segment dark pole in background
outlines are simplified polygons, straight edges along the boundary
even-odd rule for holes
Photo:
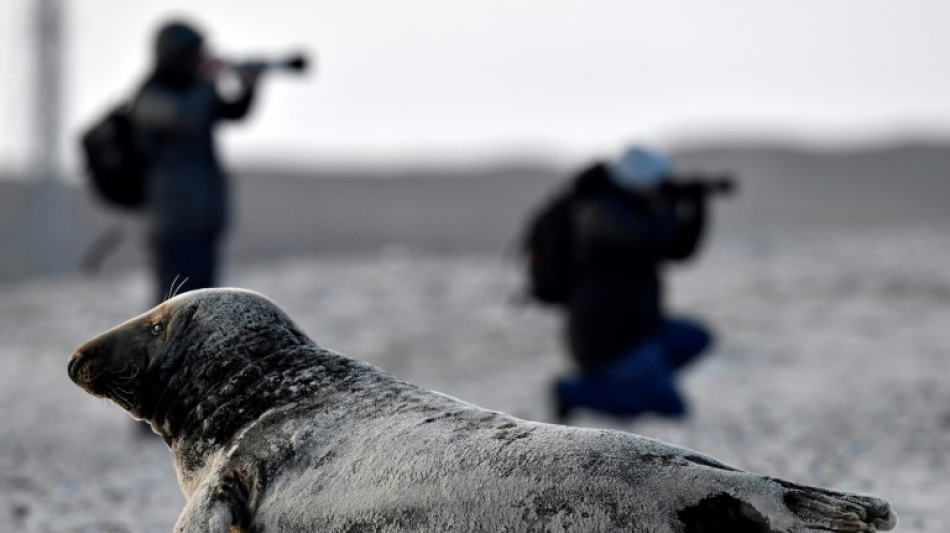
[[[74,191],[64,181],[61,156],[63,67],[63,6],[61,0],[34,0],[35,70],[33,93],[34,102],[33,185],[30,195],[25,231],[25,248],[29,253],[30,275],[53,275],[74,271],[78,247],[75,242],[73,226],[76,212]]]
[[[61,112],[62,100],[61,96],[62,50],[62,7],[61,0],[37,0],[36,11],[36,84],[34,93],[36,97],[37,136],[36,140],[37,158],[41,180],[58,180],[60,172],[59,133],[61,125]]]

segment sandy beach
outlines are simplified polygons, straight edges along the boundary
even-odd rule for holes
[[[682,385],[692,404],[692,416],[681,422],[648,417],[624,422],[582,413],[576,423],[632,431],[698,449],[745,469],[805,482],[891,498],[902,519],[900,531],[945,532],[949,526],[944,509],[950,485],[945,474],[950,455],[950,391],[947,387],[946,326],[950,317],[949,237],[925,227],[900,230],[806,235],[768,245],[714,247],[701,262],[671,273],[672,309],[704,318],[719,333],[716,349],[683,376]],[[0,311],[0,428],[0,530],[32,532],[169,532],[183,504],[167,450],[158,439],[141,438],[127,415],[106,401],[93,398],[68,382],[64,364],[72,349],[100,331],[141,311],[149,296],[145,277],[134,271],[111,279],[31,282],[5,286]],[[228,283],[257,290],[273,298],[319,343],[377,365],[407,380],[491,408],[536,420],[548,419],[548,380],[567,368],[558,343],[559,317],[553,313],[512,303],[522,286],[517,265],[486,255],[436,256],[391,247],[374,254],[295,259],[232,269]]]
[[[703,319],[716,331],[716,347],[682,375],[681,385],[691,404],[690,418],[677,421],[646,417],[624,422],[581,412],[575,424],[631,431],[697,449],[741,468],[802,482],[879,495],[892,501],[901,517],[900,531],[943,533],[950,529],[946,506],[950,492],[950,390],[948,386],[950,331],[950,234],[944,210],[946,185],[933,174],[947,163],[944,150],[934,157],[808,165],[798,160],[696,154],[693,163],[735,167],[746,177],[740,197],[716,205],[720,214],[699,261],[669,270],[670,310]],[[553,311],[518,303],[523,284],[519,265],[498,246],[516,229],[520,211],[552,182],[549,175],[515,190],[508,203],[490,203],[504,191],[464,183],[422,200],[443,199],[437,216],[423,209],[397,215],[416,204],[404,199],[392,213],[383,211],[402,190],[427,190],[425,179],[401,190],[397,182],[363,181],[348,188],[344,181],[314,183],[341,226],[321,225],[322,211],[300,213],[302,199],[285,210],[247,211],[261,204],[265,181],[244,188],[244,217],[238,227],[224,283],[260,291],[281,305],[318,343],[379,366],[411,382],[526,419],[549,420],[549,381],[569,368],[560,344],[560,317]],[[0,531],[76,533],[168,532],[184,504],[166,447],[156,438],[142,438],[134,422],[118,407],[85,394],[66,377],[66,359],[83,341],[147,308],[152,290],[140,263],[116,261],[96,276],[9,280],[0,289]],[[340,199],[361,197],[367,194],[380,210],[359,229],[344,224],[358,218]],[[270,239],[293,215],[302,220],[284,241]],[[310,187],[300,182],[298,188],[272,193],[272,207]],[[498,210],[480,234],[473,223],[493,204]],[[862,170],[882,168],[897,178],[858,179]],[[388,237],[377,228],[398,219]],[[467,196],[474,205],[453,211]],[[799,181],[792,181],[794,167],[804,171]],[[334,238],[354,246],[333,246]]]

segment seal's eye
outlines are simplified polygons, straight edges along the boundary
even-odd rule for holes
[[[156,336],[160,335],[163,331],[164,327],[162,323],[156,323],[152,325],[150,329],[150,333]]]

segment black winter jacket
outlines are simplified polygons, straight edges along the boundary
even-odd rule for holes
[[[689,258],[696,250],[704,229],[706,217],[705,198],[699,194],[658,194],[650,196],[627,192],[614,185],[604,164],[597,164],[582,172],[574,181],[573,235],[575,276],[572,295],[568,304],[568,338],[573,357],[582,370],[589,371],[620,355],[658,327],[663,318],[662,303],[663,293],[660,273],[662,262]]]
[[[165,36],[165,41],[159,42],[156,66],[133,102],[132,115],[149,140],[151,159],[146,185],[147,223],[152,238],[163,239],[189,235],[213,239],[227,227],[229,196],[227,179],[219,163],[214,138],[214,127],[221,119],[239,119],[245,116],[252,104],[253,91],[247,88],[238,99],[229,102],[222,99],[213,81],[199,77],[192,57],[196,57],[201,45],[201,37],[184,30]]]

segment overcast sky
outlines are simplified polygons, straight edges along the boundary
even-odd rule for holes
[[[73,165],[75,133],[111,103],[131,91],[148,67],[150,40],[158,23],[178,13],[205,27],[214,50],[231,57],[307,49],[316,59],[316,69],[302,80],[284,75],[268,80],[251,121],[228,130],[223,143],[232,162],[274,159],[314,162],[343,158],[367,160],[473,157],[525,151],[562,158],[612,152],[629,140],[669,141],[695,134],[766,133],[822,141],[847,142],[923,130],[941,133],[950,130],[950,2],[911,0],[672,0],[664,2],[576,0],[360,0],[251,2],[239,0],[65,0],[67,23],[67,59],[64,147]],[[30,0],[4,0],[0,12],[0,120],[0,168],[25,165],[31,150]]]

